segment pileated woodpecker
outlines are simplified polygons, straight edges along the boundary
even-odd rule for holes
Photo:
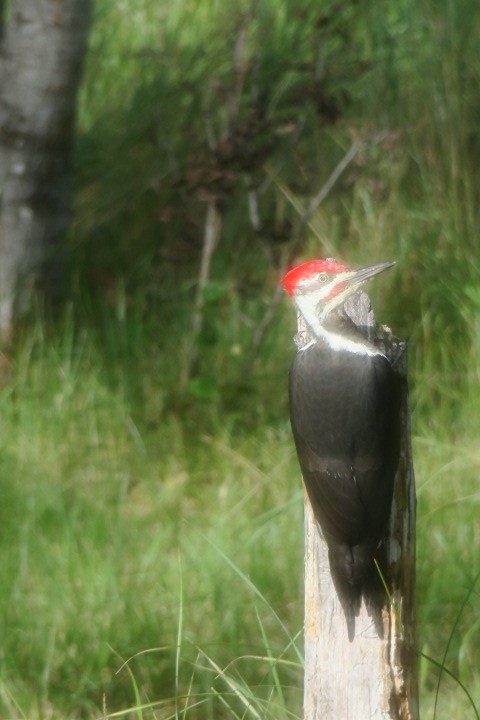
[[[399,382],[390,362],[380,348],[368,340],[345,312],[344,303],[367,280],[395,264],[383,263],[354,270],[332,259],[309,261],[289,271],[281,282],[307,324],[311,341],[299,350],[291,365],[289,387],[291,424],[306,490],[328,546],[330,565],[334,581],[357,599],[374,567],[373,558],[386,533],[391,507],[395,472],[398,464],[400,443]]]

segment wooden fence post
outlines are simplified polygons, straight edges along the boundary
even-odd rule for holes
[[[358,616],[355,620],[355,637],[350,641],[344,613],[330,574],[327,547],[305,493],[305,647],[304,720],[418,720],[418,684],[415,605],[415,489],[410,436],[406,344],[393,337],[388,327],[376,327],[368,296],[359,292],[346,303],[345,309],[357,326],[364,329],[366,335],[383,343],[385,352],[402,378],[402,438],[400,462],[395,481],[395,489],[386,548],[386,576],[391,602],[386,597],[383,606],[373,611],[362,602]],[[301,346],[311,338],[300,316],[297,345]]]

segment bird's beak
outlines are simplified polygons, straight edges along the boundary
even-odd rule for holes
[[[349,277],[345,277],[343,281],[345,283],[350,287],[356,287],[372,277],[395,265],[395,262],[385,262],[372,265],[352,271]]]

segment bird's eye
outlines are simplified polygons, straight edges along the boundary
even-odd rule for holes
[[[317,278],[320,283],[324,283],[327,281],[327,277],[326,273],[320,273],[317,277]]]

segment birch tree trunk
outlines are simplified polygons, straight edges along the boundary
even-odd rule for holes
[[[349,637],[344,611],[331,577],[327,547],[305,493],[305,653],[304,720],[418,720],[418,684],[415,609],[415,490],[410,439],[406,354],[405,344],[394,338],[388,328],[376,328],[368,296],[361,292],[348,301],[345,309],[357,326],[363,328],[369,339],[377,338],[400,376],[402,384],[402,438],[400,462],[395,481],[394,496],[386,545],[386,580],[393,603],[386,597],[377,607],[366,607],[363,599],[355,624],[354,638]],[[309,341],[308,331],[299,317],[299,346]]]
[[[43,262],[48,269],[54,268],[57,257],[57,243],[69,220],[70,196],[70,167],[76,96],[86,44],[92,0],[12,0],[6,17],[4,2],[0,4],[0,74],[0,336],[4,341],[10,334],[14,314],[27,308],[33,283],[38,276]]]

